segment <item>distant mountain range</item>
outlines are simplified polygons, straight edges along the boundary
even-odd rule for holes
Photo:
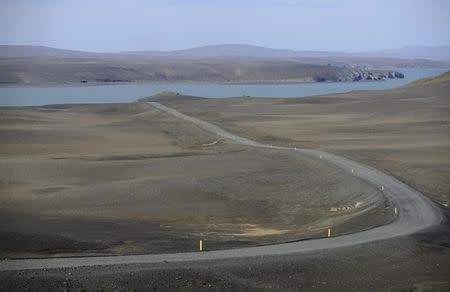
[[[55,58],[99,57],[104,56],[110,57],[119,56],[160,57],[201,58],[334,58],[382,58],[405,59],[426,59],[430,60],[450,62],[450,46],[411,46],[394,49],[369,52],[360,52],[356,53],[325,51],[300,51],[284,49],[275,49],[258,46],[243,44],[224,44],[222,45],[212,45],[172,51],[129,51],[114,53],[97,53],[53,48],[42,46],[30,46],[0,45],[0,58],[15,58],[32,57]]]
[[[172,51],[140,51],[122,52],[125,54],[129,54],[151,56],[169,56],[192,57],[244,57],[267,58],[312,58],[335,57],[368,57],[410,59],[425,59],[443,61],[450,61],[450,46],[441,46],[437,47],[429,46],[411,46],[394,49],[369,52],[360,52],[354,53],[330,51],[300,51],[285,49],[275,49],[258,46],[242,44],[226,44],[222,45],[212,45],[192,48],[188,49]]]
[[[79,57],[95,56],[100,54],[80,51],[62,49],[54,48],[43,46],[37,46],[15,45],[0,45],[0,58],[14,58],[37,57],[56,58]]]
[[[450,61],[450,46],[407,46],[401,48],[395,49],[383,50],[375,52],[369,53],[365,53],[365,55],[369,56],[386,57],[391,58],[414,59],[426,59],[442,61]]]

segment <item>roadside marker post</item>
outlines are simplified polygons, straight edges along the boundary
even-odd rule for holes
[[[199,251],[203,251],[203,242],[201,239],[199,242]]]
[[[322,159],[322,155],[320,155],[319,158]]]
[[[381,186],[381,190],[384,191],[384,186]]]
[[[354,169],[352,167],[351,172],[354,173]]]
[[[331,228],[328,228],[328,232],[327,235],[330,239],[331,235]]]
[[[398,215],[398,210],[396,206],[394,209],[394,214],[397,215]]]

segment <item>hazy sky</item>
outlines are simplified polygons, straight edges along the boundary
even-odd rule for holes
[[[149,50],[172,50],[210,44],[243,43],[279,48],[306,50],[364,51],[398,47],[408,45],[450,45],[450,0],[302,0],[220,0],[137,0],[133,1],[93,0],[86,1],[78,0],[0,0],[0,44],[12,44],[43,45],[62,48],[93,51]]]

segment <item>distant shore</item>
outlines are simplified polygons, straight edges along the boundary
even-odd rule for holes
[[[0,83],[0,88],[11,88],[34,87],[75,87],[86,86],[84,87],[97,86],[120,85],[132,85],[141,84],[145,85],[160,84],[203,84],[208,85],[212,84],[219,85],[255,85],[300,84],[332,83],[361,83],[382,82],[387,80],[371,80],[349,81],[324,81],[320,82],[311,80],[312,81],[300,80],[260,80],[256,81],[241,81],[225,82],[203,81],[126,81],[104,82],[75,82],[53,83],[40,83],[20,84],[14,83],[8,84]]]

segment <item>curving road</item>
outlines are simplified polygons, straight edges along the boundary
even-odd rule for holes
[[[205,130],[214,133],[229,142],[256,147],[288,150],[295,151],[322,159],[334,164],[349,172],[353,169],[353,174],[374,185],[384,189],[385,194],[398,209],[397,218],[392,223],[364,231],[335,237],[263,246],[204,252],[193,252],[185,253],[95,257],[32,259],[8,260],[0,261],[0,271],[32,269],[44,269],[104,265],[134,264],[143,263],[176,262],[225,259],[230,258],[288,254],[351,246],[411,234],[439,224],[443,218],[439,209],[432,204],[430,200],[420,193],[394,178],[375,169],[339,156],[319,151],[267,145],[245,138],[237,136],[210,123],[183,114],[173,109],[155,102],[148,103],[160,110],[179,118],[192,123]]]

